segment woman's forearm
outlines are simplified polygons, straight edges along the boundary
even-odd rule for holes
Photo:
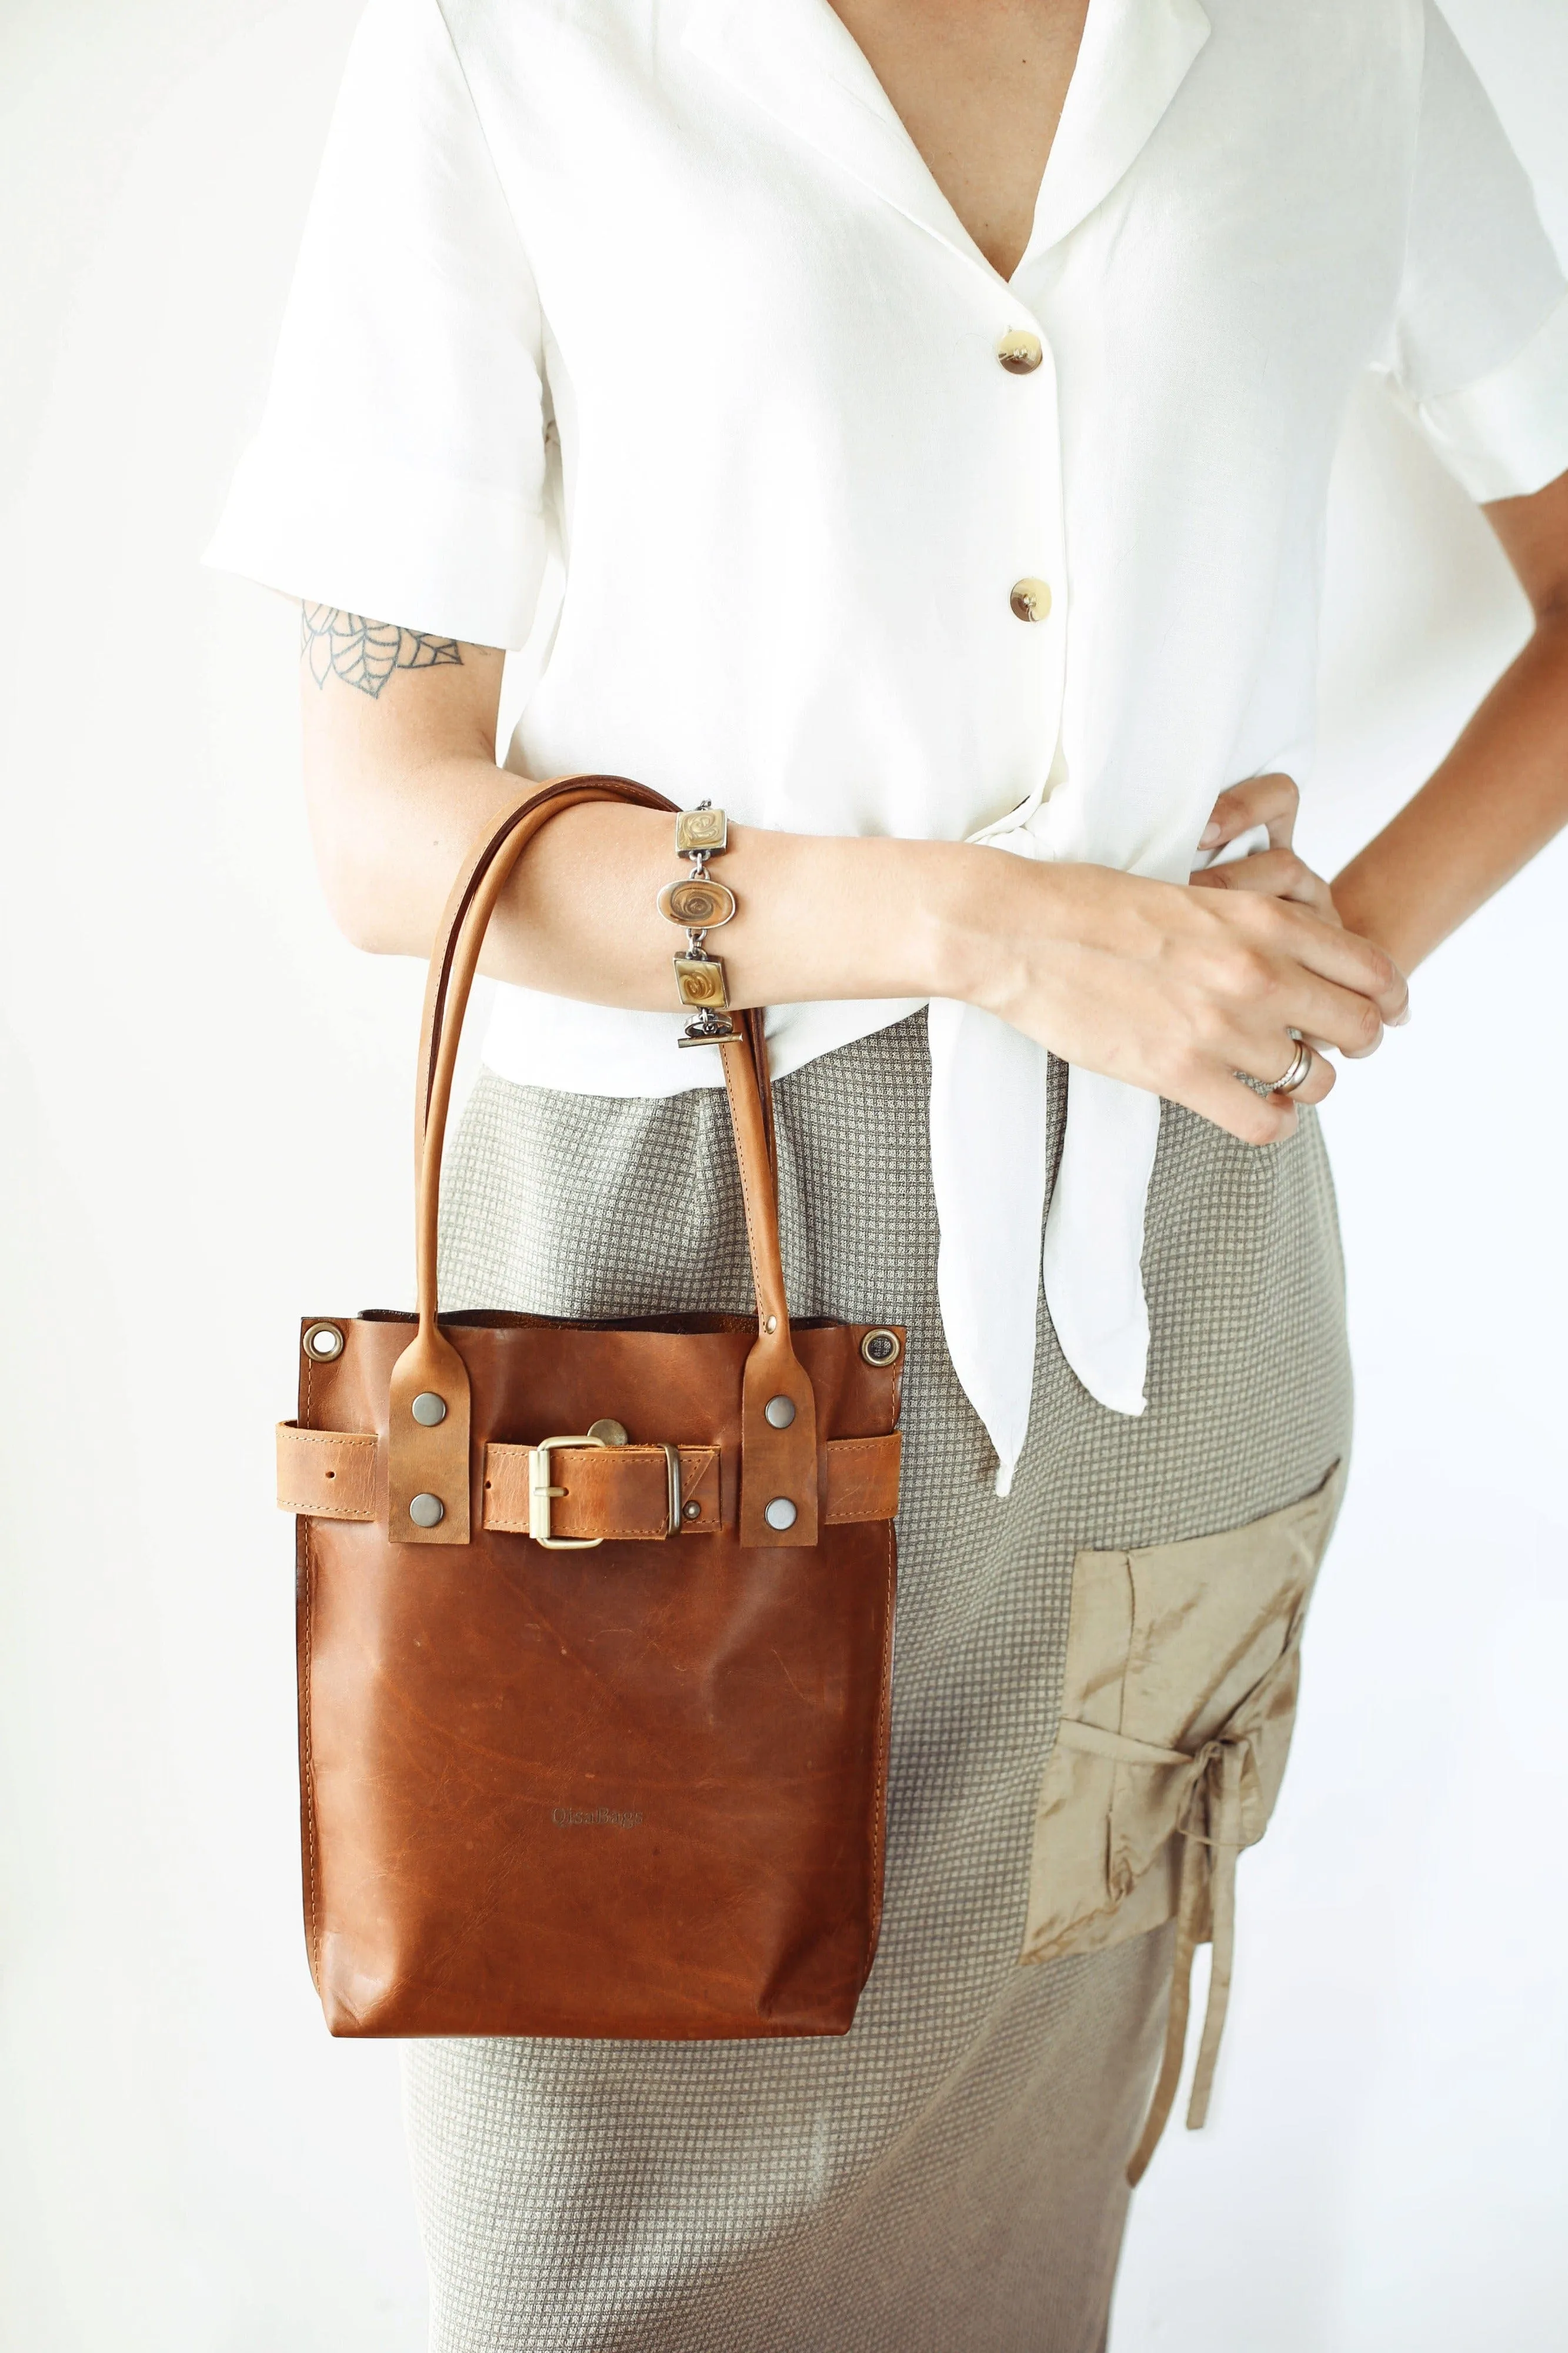
[[[707,936],[708,950],[723,957],[731,1003],[751,1006],[839,998],[915,997],[960,993],[959,952],[968,918],[973,861],[996,856],[957,844],[877,838],[827,839],[731,825],[729,849],[712,869],[738,901],[734,920]],[[499,976],[613,1004],[673,1009],[678,1003],[670,958],[685,950],[685,934],[658,912],[657,891],[687,871],[675,853],[672,819],[661,814],[599,805],[568,812],[547,827],[515,876],[503,902],[505,931],[493,968]],[[573,954],[574,915],[581,910],[593,934],[585,955]],[[556,943],[567,950],[563,980],[550,977]]]
[[[1237,1085],[1237,1071],[1269,1082],[1287,1069],[1300,1032],[1359,1053],[1376,1045],[1383,1018],[1399,1018],[1404,983],[1380,952],[1297,906],[1266,896],[1198,892],[1089,865],[1037,863],[976,845],[875,838],[822,838],[736,826],[718,870],[739,902],[734,921],[709,937],[723,959],[735,1007],[824,999],[952,997],[993,1012],[1061,1056],[1183,1102],[1255,1141],[1274,1141],[1295,1119],[1292,1106]],[[495,976],[552,993],[631,1009],[678,1009],[671,959],[685,939],[657,910],[659,885],[682,874],[668,815],[605,804],[569,809],[543,828],[508,883],[490,927],[485,968]],[[519,782],[477,754],[458,753],[393,764],[336,765],[312,795],[323,876],[340,922],[360,945],[384,953],[428,954],[450,877],[473,839],[515,796]],[[1314,1101],[1332,1082],[1322,1061],[1300,1099]]]
[[[1530,860],[1568,820],[1568,611],[1543,614],[1530,642],[1485,701],[1431,779],[1333,881],[1333,899],[1347,927],[1382,944],[1406,974]]]
[[[709,951],[722,955],[734,1005],[970,994],[982,869],[1012,864],[996,854],[959,844],[875,838],[825,839],[731,825],[729,849],[713,870],[738,899],[737,917],[709,937]],[[685,948],[685,934],[658,913],[657,891],[686,871],[675,854],[672,819],[660,813],[604,804],[566,810],[543,828],[510,878],[489,929],[481,967],[493,977],[562,996],[635,1009],[676,1009],[671,957]],[[482,757],[458,754],[368,776],[363,804],[335,780],[323,820],[347,836],[342,854],[318,838],[334,910],[357,944],[377,952],[427,956],[451,876],[487,820],[500,814],[522,782]]]
[[[736,825],[718,871],[739,902],[733,922],[712,934],[736,1008],[816,1000],[953,997],[992,1013],[1065,1059],[1175,1099],[1255,1142],[1275,1142],[1295,1121],[1293,1103],[1239,1084],[1238,1072],[1271,1086],[1294,1062],[1300,1035],[1360,1054],[1376,1046],[1383,1020],[1401,1018],[1405,983],[1384,954],[1305,906],[1265,893],[1196,891],[1086,864],[1040,862],[971,844],[885,838],[806,836]],[[517,797],[521,780],[493,763],[500,655],[467,646],[356,693],[305,679],[305,776],[320,871],[332,911],[347,936],[373,953],[428,955],[452,877],[473,843]],[[669,815],[608,804],[569,808],[542,828],[507,884],[488,934],[486,971],[550,994],[632,1009],[678,1010],[671,961],[686,936],[658,912],[659,888],[682,875]],[[1297,1099],[1316,1102],[1333,1082],[1320,1058]]]

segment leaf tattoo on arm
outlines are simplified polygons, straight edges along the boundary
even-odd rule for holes
[[[304,603],[301,607],[300,653],[320,690],[333,676],[375,700],[395,670],[463,665],[458,641],[414,631],[337,608]]]

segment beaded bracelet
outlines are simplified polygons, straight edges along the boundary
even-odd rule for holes
[[[661,889],[657,902],[660,913],[687,932],[686,952],[672,958],[680,1006],[694,1012],[678,1042],[682,1048],[721,1042],[737,1035],[728,1012],[726,976],[721,960],[706,951],[706,933],[731,920],[737,902],[726,886],[709,875],[707,860],[728,849],[726,813],[705,800],[690,810],[679,813],[676,821],[676,851],[690,860],[688,876]]]

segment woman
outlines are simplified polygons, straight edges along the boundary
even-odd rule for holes
[[[1551,836],[1568,805],[1568,306],[1522,176],[1437,10],[1424,0],[1324,0],[1288,10],[1216,0],[372,0],[351,58],[265,417],[213,553],[303,599],[307,777],[322,879],[342,927],[369,951],[423,955],[459,854],[525,775],[608,769],[729,810],[735,917],[721,938],[731,1004],[769,1006],[791,1293],[800,1311],[910,1326],[887,1898],[879,1959],[843,2041],[689,2045],[470,2042],[411,2047],[410,2114],[441,2351],[1102,2347],[1127,2192],[1171,2102],[1191,1941],[1214,1928],[1226,1968],[1230,1862],[1261,1829],[1283,1747],[1237,1727],[1261,1691],[1288,1735],[1294,1637],[1342,1480],[1350,1409],[1333,1204],[1311,1105],[1406,1012],[1405,974]],[[510,883],[489,946],[500,1001],[449,1187],[445,1302],[577,1315],[747,1304],[744,1235],[713,1071],[681,1052],[658,891],[676,872],[668,818],[601,805],[556,819]],[[1364,368],[1381,368],[1491,519],[1538,610],[1536,634],[1432,781],[1330,889],[1291,849],[1296,784],[1310,754],[1318,566],[1330,461],[1347,399]],[[1235,1835],[1157,1798],[1200,1738],[1238,1760]],[[537,678],[501,771],[493,757],[504,649],[529,646]],[[1275,1669],[1223,1691],[1239,1626],[1268,1623]],[[1185,1736],[1137,1746],[1133,1709],[1166,1685]]]

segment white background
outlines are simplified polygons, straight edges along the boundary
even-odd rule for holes
[[[292,609],[195,564],[258,397],[354,0],[5,0],[0,19],[1,715],[5,756],[0,1509],[8,1588],[0,1670],[5,1884],[0,2214],[5,2353],[417,2353],[424,2306],[392,2048],[330,2042],[310,1993],[298,1921],[290,1525],[272,1511],[270,1422],[292,1404],[296,1315],[407,1297],[408,1092],[419,973],[359,957],[332,935],[311,878],[298,786]],[[1562,903],[1568,861],[1561,846],[1419,975],[1413,1026],[1345,1078],[1326,1115],[1343,1202],[1361,1396],[1356,1476],[1309,1637],[1305,1715],[1271,1837],[1243,1864],[1239,1978],[1215,2125],[1202,2137],[1172,2132],[1133,2212],[1113,2353],[1545,2353],[1568,2339],[1562,1692],[1568,1639],[1563,1366]],[[1321,767],[1309,796],[1305,846],[1331,867],[1408,792],[1525,633],[1524,607],[1483,525],[1394,415],[1369,396],[1352,421],[1335,497]],[[1568,12],[1558,0],[1455,0],[1451,11],[1540,181],[1543,210],[1568,251]]]

